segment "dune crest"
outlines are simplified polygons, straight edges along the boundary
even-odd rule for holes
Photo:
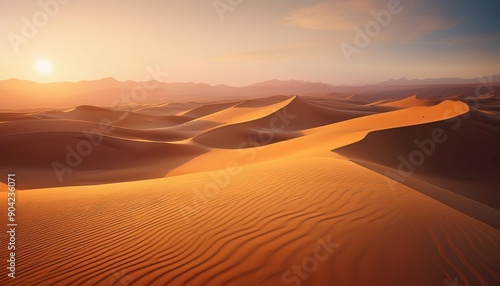
[[[399,108],[406,108],[414,106],[431,106],[439,103],[439,101],[435,101],[425,100],[418,99],[416,95],[412,95],[412,96],[405,99],[393,101],[386,103],[380,104],[380,106],[394,107]]]

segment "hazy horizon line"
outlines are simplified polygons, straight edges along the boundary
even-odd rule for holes
[[[128,79],[126,80],[121,80],[111,76],[93,79],[84,79],[77,81],[54,81],[46,82],[29,79],[24,79],[12,77],[0,79],[0,82],[14,80],[29,82],[39,84],[69,83],[96,82],[96,81],[111,80],[120,83],[135,82],[133,83],[151,82],[155,82],[169,84],[175,83],[196,84],[202,84],[214,87],[218,86],[239,87],[249,87],[253,85],[273,82],[294,82],[308,84],[320,84],[332,86],[358,86],[375,85],[386,82],[393,81],[410,81],[443,80],[474,80],[482,77],[485,75],[479,75],[476,77],[469,78],[463,77],[449,77],[427,78],[408,78],[405,76],[398,78],[390,78],[385,80],[359,83],[335,83],[292,78],[293,79],[283,79],[275,78],[258,81],[245,85],[233,85],[225,83],[214,83],[190,81],[170,81],[172,82],[154,80],[154,79],[146,81]],[[500,72],[488,75],[492,77],[500,77]]]

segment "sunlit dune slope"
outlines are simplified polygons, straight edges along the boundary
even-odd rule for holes
[[[384,177],[347,161],[325,157],[286,159],[212,173],[201,173],[162,179],[109,185],[36,190],[19,192],[19,209],[28,211],[19,212],[18,244],[18,262],[23,271],[13,283],[7,284],[7,276],[0,277],[1,285],[115,285],[122,279],[131,285],[282,285],[298,278],[302,285],[406,285],[410,276],[415,285],[442,285],[444,279],[451,281],[457,276],[466,285],[494,285],[498,279],[495,265],[500,264],[498,251],[500,232],[400,184],[391,192]],[[331,245],[320,252],[323,258],[303,280],[292,272],[294,265],[302,267],[304,261],[311,258],[321,243]],[[218,187],[207,187],[210,182]],[[5,215],[3,207],[0,214]]]
[[[393,101],[386,103],[380,104],[380,106],[394,107],[399,108],[406,108],[414,106],[430,106],[438,104],[441,101],[433,100],[435,101],[429,100],[421,100],[416,97],[415,95],[404,99]]]

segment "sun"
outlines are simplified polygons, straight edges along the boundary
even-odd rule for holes
[[[50,74],[50,73],[52,70],[52,65],[50,61],[46,59],[39,59],[35,64],[35,69],[39,74],[44,75]]]

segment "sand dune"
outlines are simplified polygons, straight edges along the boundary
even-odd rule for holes
[[[253,102],[245,101],[240,104],[230,108],[216,112],[197,119],[217,122],[227,124],[235,124],[259,119],[269,115],[287,106],[295,97],[288,97],[278,101],[273,100],[267,101],[260,101],[257,106],[252,106],[257,102]]]
[[[280,95],[268,97],[263,98],[249,99],[244,100],[242,103],[238,104],[238,107],[264,107],[269,105],[273,103],[277,103],[290,98],[290,96]]]
[[[6,111],[0,114],[0,199],[7,201],[5,172],[16,172],[18,181],[18,276],[14,281],[1,274],[0,285],[398,285],[444,285],[455,280],[462,285],[497,285],[499,280],[500,250],[500,213],[496,189],[500,182],[500,121],[497,95],[480,95],[472,101],[464,99],[471,86],[431,87],[351,88],[348,93],[305,97],[285,95],[257,98],[239,98],[203,101],[193,97],[190,102],[147,103],[118,109],[107,106],[78,105],[74,108]],[[399,176],[400,155],[407,159],[416,150],[421,150],[425,160],[399,182],[389,171]],[[99,86],[86,83],[89,92],[99,92]],[[6,208],[0,208],[0,217],[7,217]],[[2,243],[0,254],[6,255],[6,246]],[[263,86],[252,86],[249,90],[262,90]],[[439,90],[444,96],[438,100]]]
[[[216,149],[201,155],[169,172],[169,175],[177,175],[225,168],[225,162],[233,159],[242,162],[249,162],[254,163],[272,160],[290,156],[303,155],[313,156],[328,153],[333,149],[339,148],[361,140],[371,131],[388,129],[445,120],[462,114],[468,111],[468,106],[460,102],[447,100],[435,106],[427,107],[416,107],[355,118],[348,120],[313,128],[301,130],[302,136],[273,144],[259,146],[259,142],[253,138],[248,138],[238,144],[241,149],[227,150]],[[229,137],[234,135],[226,134],[225,136]],[[294,119],[289,122],[293,124]]]
[[[178,115],[181,115],[192,118],[197,118],[205,116],[234,106],[238,104],[238,102],[231,102],[227,103],[207,104],[194,108],[184,113]]]
[[[500,203],[496,200],[498,185],[498,175],[500,171],[500,141],[500,118],[496,118],[476,110],[471,111],[451,120],[373,132],[368,134],[366,138],[354,144],[333,151],[355,160],[370,162],[396,169],[400,168],[402,173],[409,173],[426,176],[426,181],[430,181],[437,185],[496,208],[500,210]]]
[[[184,113],[201,105],[194,103],[186,103],[180,102],[182,103],[166,103],[150,106],[152,105],[148,105],[144,107],[135,108],[134,112],[142,114],[153,115],[175,115]]]
[[[114,126],[119,126],[131,128],[149,128],[174,126],[191,120],[191,118],[187,117],[171,115],[146,115],[139,113],[133,112],[128,108],[124,108],[120,110],[113,110],[89,106],[78,106],[80,107],[63,112],[50,112],[37,114],[37,117],[45,119],[64,119],[84,121],[100,123],[102,120],[111,121]]]
[[[267,116],[253,122],[251,125],[260,127],[269,126],[271,120],[282,114],[282,116],[288,115],[288,119],[292,119],[289,125],[285,123],[284,130],[289,131],[296,131],[329,124],[354,118],[371,114],[370,112],[358,112],[347,110],[335,109],[317,105],[305,98],[299,97],[294,97],[286,106]]]
[[[286,102],[281,108],[264,117],[236,124],[226,125],[211,130],[195,137],[193,141],[200,144],[211,147],[231,149],[241,148],[241,144],[252,139],[252,146],[258,146],[270,144],[294,138],[303,135],[298,131],[329,124],[371,114],[373,114],[368,112],[334,109],[314,104],[308,100],[300,97],[293,97]]]
[[[48,132],[44,133],[20,134],[0,136],[1,154],[2,159],[0,167],[18,170],[25,175],[26,180],[21,180],[17,187],[21,189],[37,188],[46,186],[63,185],[83,185],[124,181],[124,173],[127,181],[162,177],[172,168],[180,165],[206,151],[202,148],[195,146],[117,138],[104,135],[97,136],[94,134],[86,135],[74,132]],[[11,150],[24,150],[21,154]],[[60,177],[55,174],[60,173]]]
[[[416,95],[412,96],[404,99],[393,101],[386,103],[380,104],[380,106],[394,107],[399,108],[406,108],[414,106],[431,106],[439,103],[439,101],[422,100],[418,99]]]
[[[410,276],[415,284],[442,285],[442,280],[457,277],[467,285],[493,285],[499,279],[495,270],[498,260],[496,240],[500,239],[498,231],[397,183],[395,193],[388,191],[384,177],[348,162],[325,157],[314,159],[298,159],[245,167],[235,176],[230,178],[229,186],[197,198],[193,190],[201,189],[206,185],[209,174],[202,173],[158,180],[112,185],[101,187],[76,187],[69,189],[48,189],[20,193],[19,208],[31,210],[19,214],[23,226],[19,231],[19,245],[30,245],[19,249],[19,262],[23,267],[23,274],[15,281],[21,285],[97,285],[117,284],[119,278],[133,285],[281,285],[299,278],[290,269],[313,256],[320,240],[333,243],[330,254],[326,249],[320,252],[324,257],[304,280],[300,279],[302,285],[370,285],[406,285]],[[50,230],[46,228],[47,219],[59,227]],[[266,181],[265,187],[254,188],[255,181]],[[2,275],[0,282],[5,284],[6,278]],[[401,257],[412,257],[403,262]]]
[[[36,115],[31,114],[19,113],[0,113],[0,123],[15,121],[20,120],[26,120],[37,119]]]
[[[121,127],[113,125],[104,125],[92,122],[73,120],[64,120],[55,119],[51,120],[31,120],[7,122],[0,125],[0,131],[3,135],[24,134],[46,133],[55,132],[72,132],[84,134],[91,136],[99,136],[104,133],[109,136],[114,138],[165,142],[173,142],[189,138],[189,133],[185,132],[175,131],[164,128],[138,129]],[[119,125],[124,125],[122,120]]]

